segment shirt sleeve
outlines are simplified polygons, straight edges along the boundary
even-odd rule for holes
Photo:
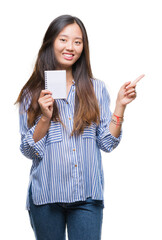
[[[43,157],[45,151],[46,143],[46,136],[47,138],[46,134],[42,139],[35,143],[33,136],[34,131],[37,124],[37,122],[33,127],[29,128],[27,122],[27,109],[29,105],[29,100],[24,100],[23,103],[20,104],[19,113],[20,132],[21,136],[21,140],[20,149],[23,155],[28,158],[34,160],[39,159],[37,160],[41,160]]]
[[[108,92],[106,88],[105,83],[102,82],[103,86],[101,92],[101,97],[99,101],[100,111],[100,123],[97,127],[97,141],[98,147],[102,150],[106,152],[110,152],[117,147],[121,139],[122,134],[122,130],[120,133],[119,137],[117,138],[110,134],[109,125],[111,121],[111,118],[112,114],[109,107],[110,103],[110,98]]]

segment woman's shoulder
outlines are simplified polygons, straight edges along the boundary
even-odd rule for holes
[[[103,98],[105,102],[106,101],[108,100],[110,103],[110,96],[105,83],[104,81],[97,79],[92,79],[93,87],[94,87],[94,91],[98,100],[98,101],[101,105],[103,102]]]
[[[104,81],[100,80],[101,79],[91,78],[91,80],[94,86],[96,85],[97,86],[103,86],[105,84]]]
[[[20,108],[19,106],[20,113],[23,113],[25,110],[25,113],[28,109],[31,103],[32,97],[31,92],[29,90],[25,89],[22,94],[22,98],[20,104]]]
[[[92,79],[91,80],[93,84],[94,90],[96,94],[102,94],[104,88],[106,88],[106,86],[104,82],[104,81],[97,79],[94,78]]]

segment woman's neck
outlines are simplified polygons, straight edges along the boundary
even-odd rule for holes
[[[72,83],[73,77],[72,73],[72,69],[67,69],[66,72],[66,81],[67,85],[71,85]]]
[[[59,67],[58,66],[57,70],[66,70],[66,84],[67,86],[72,85],[73,76],[72,73],[72,68],[67,68],[67,69]]]

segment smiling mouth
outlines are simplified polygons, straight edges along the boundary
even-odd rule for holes
[[[64,58],[68,60],[72,60],[74,56],[74,54],[63,53]]]

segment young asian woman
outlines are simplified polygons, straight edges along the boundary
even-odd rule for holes
[[[115,109],[112,115],[109,106],[110,100],[109,95],[104,82],[93,77],[90,62],[88,36],[85,27],[79,18],[68,15],[62,15],[53,20],[46,31],[41,48],[40,48],[33,72],[31,76],[20,92],[17,101],[20,105],[20,125],[21,141],[20,150],[26,157],[32,160],[32,165],[26,206],[29,213],[31,224],[35,234],[36,239],[40,240],[65,239],[65,230],[67,226],[69,240],[97,240],[101,239],[101,234],[104,203],[104,174],[102,166],[101,150],[106,152],[110,152],[118,146],[121,138],[121,129],[126,106],[136,98],[136,83],[145,76],[142,75],[133,82],[126,82],[120,89],[117,96]],[[51,92],[44,89],[44,70],[66,70],[66,79],[67,95],[66,99],[54,99]]]

